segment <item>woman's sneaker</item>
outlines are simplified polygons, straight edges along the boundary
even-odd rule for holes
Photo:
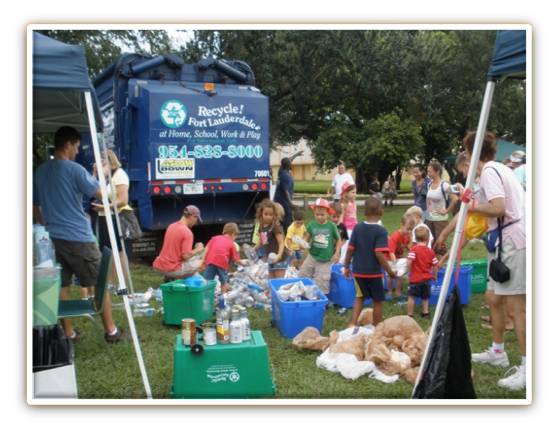
[[[476,353],[472,354],[472,361],[476,363],[485,364],[489,364],[494,366],[501,367],[505,368],[509,366],[509,362],[507,354],[505,351],[499,352],[495,352],[491,347],[485,351],[481,353]]]
[[[526,382],[526,377],[525,366],[521,365],[519,366],[515,366],[510,369],[505,373],[504,377],[498,381],[498,386],[512,390],[519,390],[525,388]]]

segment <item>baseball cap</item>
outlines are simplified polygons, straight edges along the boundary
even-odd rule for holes
[[[519,151],[514,151],[510,156],[509,158],[511,162],[516,163],[524,163],[526,158],[526,153],[522,151],[518,150]]]
[[[184,212],[197,217],[199,221],[199,222],[203,222],[202,218],[201,217],[201,213],[198,207],[194,205],[188,205],[184,210]]]
[[[310,208],[313,209],[320,207],[325,208],[328,212],[329,214],[333,214],[336,212],[330,207],[330,203],[327,200],[322,198],[318,198],[313,205],[310,205]]]
[[[343,194],[351,188],[353,187],[357,188],[356,187],[355,183],[354,183],[347,181],[342,185],[342,189],[341,193]]]

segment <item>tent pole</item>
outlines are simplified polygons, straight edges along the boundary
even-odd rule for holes
[[[125,289],[125,283],[123,275],[122,266],[118,252],[117,243],[112,218],[110,218],[111,213],[104,173],[102,167],[103,167],[101,155],[98,142],[92,100],[90,92],[84,92],[86,103],[90,130],[95,159],[98,169],[97,171],[99,176],[104,212],[108,217],[106,219],[110,242],[113,253],[114,264],[117,274],[120,289]],[[128,321],[130,328],[138,362],[147,398],[151,399],[152,395],[150,386],[145,367],[132,313],[130,306],[128,296],[123,296],[124,304]]]
[[[422,378],[424,372],[425,362],[429,354],[434,334],[440,317],[444,308],[446,298],[454,267],[455,262],[459,247],[467,212],[469,205],[462,202],[458,216],[458,220],[455,231],[444,277],[431,327],[431,331],[429,335],[412,394],[414,397],[418,383]],[[476,177],[476,172],[489,117],[492,100],[496,83],[493,81],[488,81],[486,87],[480,116],[468,173],[465,188],[471,188]]]

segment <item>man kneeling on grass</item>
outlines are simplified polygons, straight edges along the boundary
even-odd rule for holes
[[[350,276],[349,266],[353,261],[353,276],[355,281],[356,295],[353,307],[353,313],[349,327],[355,326],[362,310],[365,299],[372,298],[373,302],[373,324],[376,325],[382,321],[382,303],[384,299],[383,273],[382,268],[386,271],[391,278],[395,278],[396,274],[391,268],[384,253],[389,253],[388,242],[388,232],[379,222],[383,215],[383,208],[381,198],[371,197],[365,201],[365,216],[366,220],[357,224],[352,232],[345,259],[343,272],[346,277]]]

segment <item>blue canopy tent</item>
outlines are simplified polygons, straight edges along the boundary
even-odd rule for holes
[[[89,78],[84,48],[80,46],[65,44],[33,31],[33,133],[44,133],[55,132],[60,126],[71,126],[83,133],[89,133],[95,156],[97,167],[103,166],[97,133],[98,126],[102,128],[102,120],[91,82]],[[151,391],[128,298],[123,296],[124,304],[142,378],[147,397],[152,398]],[[102,169],[98,171],[105,215],[111,214],[105,177]],[[126,288],[119,254],[112,254],[120,289]],[[106,218],[112,251],[118,251],[116,238],[112,219]]]
[[[89,130],[89,125],[84,92],[89,92],[94,95],[93,88],[89,76],[85,56],[84,47],[66,44],[55,40],[33,31],[33,129],[34,133],[45,132],[55,132],[61,125],[72,126],[81,132]],[[93,97],[95,119],[97,128],[102,128],[101,116],[96,99]]]
[[[526,78],[527,67],[526,42],[527,30],[505,30],[497,33],[492,57],[488,72],[488,80],[485,91],[473,150],[465,188],[471,188],[475,178],[483,141],[487,126],[493,94],[497,82],[507,78]],[[416,399],[418,394],[417,390],[424,384],[422,381],[425,376],[426,361],[431,358],[431,354],[434,350],[432,342],[436,340],[440,333],[437,326],[444,310],[446,297],[452,276],[467,213],[469,205],[462,202],[458,216],[458,220],[442,285],[431,327],[432,331],[429,335],[412,396]]]

